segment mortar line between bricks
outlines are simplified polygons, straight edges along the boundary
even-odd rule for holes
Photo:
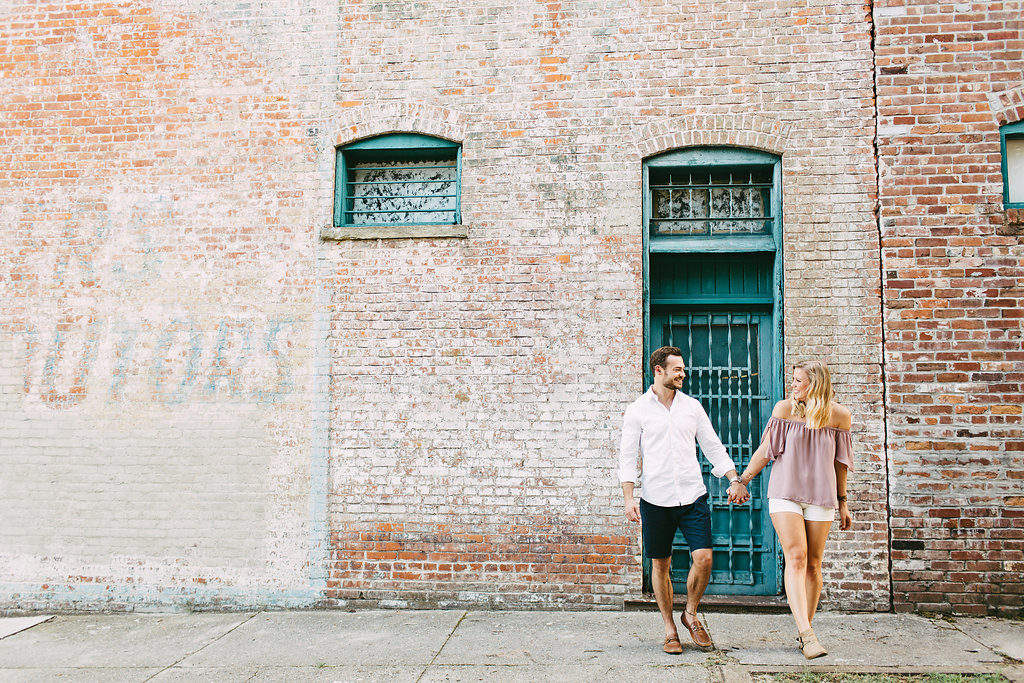
[[[464,610],[462,614],[444,641],[435,653],[431,660],[425,666],[417,678],[415,683],[419,683],[427,672],[433,665],[437,658],[446,646],[469,612],[468,610]]]
[[[213,644],[217,642],[264,612],[259,611],[252,614],[246,619],[207,643],[203,645],[193,652],[187,654],[178,660],[145,679],[146,682],[150,681],[164,672],[175,667],[187,659],[197,654]]]

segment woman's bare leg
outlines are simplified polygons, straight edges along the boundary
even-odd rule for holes
[[[785,556],[784,584],[788,603],[797,625],[798,632],[802,633],[810,629],[807,589],[807,538],[804,518],[799,514],[791,512],[777,512],[770,515]]]
[[[827,538],[832,522],[814,521],[805,521],[805,530],[807,547],[805,584],[806,588],[806,601],[808,620],[808,625],[812,622],[816,612],[822,588],[822,580],[821,566]]]

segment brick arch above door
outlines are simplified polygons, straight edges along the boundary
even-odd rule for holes
[[[782,155],[786,149],[791,126],[787,123],[763,114],[748,113],[744,114],[688,115],[648,123],[636,130],[634,138],[638,156],[645,158],[677,148],[701,146],[732,146],[749,148]]]

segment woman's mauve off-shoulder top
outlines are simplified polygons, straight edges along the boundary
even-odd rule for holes
[[[853,470],[852,443],[850,432],[843,429],[828,427],[816,429],[810,428],[800,421],[770,417],[761,440],[768,439],[767,457],[773,461],[767,492],[767,498],[778,498],[832,508],[838,508],[835,461],[845,464],[849,470]]]

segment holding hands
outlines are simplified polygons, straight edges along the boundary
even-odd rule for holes
[[[735,470],[729,475],[731,482],[727,492],[728,501],[733,504],[743,504],[750,500],[750,494],[740,477],[736,476]]]

